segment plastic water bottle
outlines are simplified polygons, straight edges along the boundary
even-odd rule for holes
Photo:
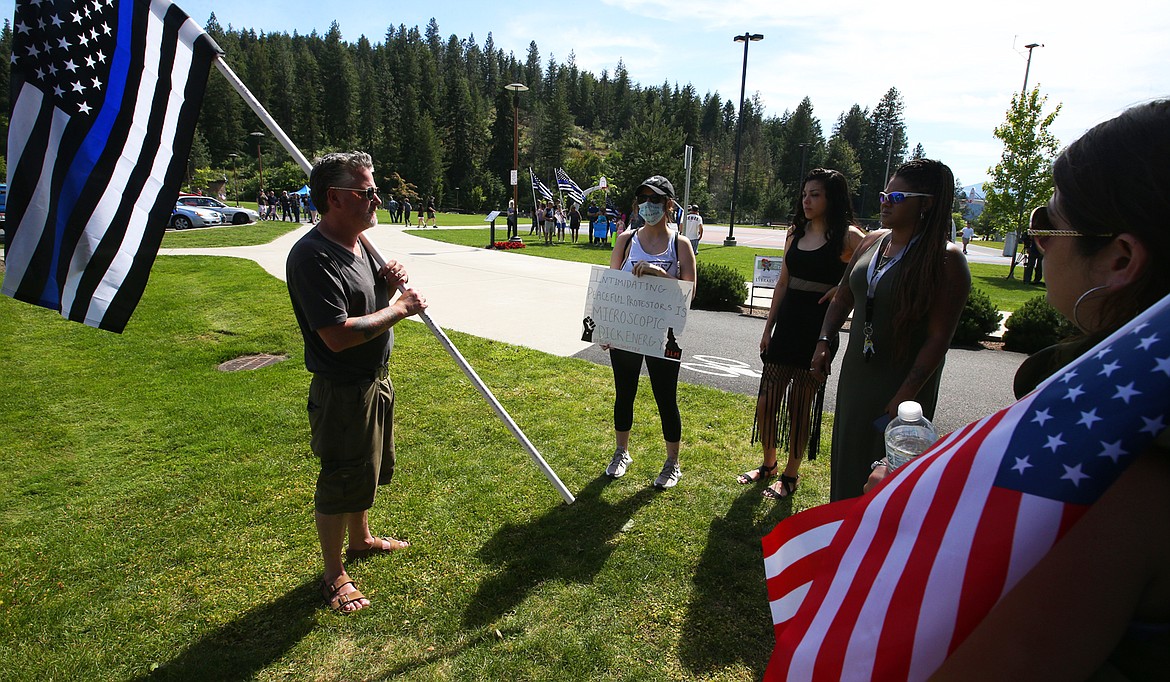
[[[904,401],[898,405],[898,416],[887,425],[884,434],[886,457],[889,469],[892,471],[903,465],[929,448],[939,437],[930,421],[924,417],[921,405],[915,401]]]

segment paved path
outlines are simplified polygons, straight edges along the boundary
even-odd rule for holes
[[[577,357],[608,365],[607,355],[594,346],[579,340],[580,322],[584,308],[588,273],[592,265],[443,243],[407,234],[401,226],[379,225],[365,233],[385,256],[405,263],[413,284],[428,300],[430,317],[441,327],[566,357]],[[758,345],[764,319],[728,313],[692,311],[684,340],[683,380],[755,396],[759,377]],[[1024,356],[1015,353],[951,349],[944,372],[940,402],[940,428],[948,431],[1011,403],[1011,378]],[[163,255],[212,255],[251,259],[283,281],[285,257],[292,244],[310,228],[306,225],[266,245],[202,249],[161,249]],[[742,245],[758,244],[762,248],[782,247],[782,230],[736,227],[736,240]],[[830,382],[828,401],[833,405],[835,382]]]

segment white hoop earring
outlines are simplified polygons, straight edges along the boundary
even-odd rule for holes
[[[1073,321],[1076,326],[1083,331],[1088,331],[1085,327],[1079,320],[1079,307],[1084,300],[1090,295],[1101,290],[1108,289],[1109,285],[1101,285],[1089,289],[1082,293],[1074,305],[1073,314]]]

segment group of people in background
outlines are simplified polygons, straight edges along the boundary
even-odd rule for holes
[[[307,222],[314,225],[317,221],[317,208],[309,193],[282,191],[278,196],[273,189],[266,192],[262,190],[258,193],[257,202],[259,218],[263,220],[275,220],[291,222]]]
[[[400,201],[393,196],[388,196],[383,203],[389,215],[392,224],[401,224],[407,227],[411,226],[411,217],[415,209],[408,197],[404,196]],[[417,215],[417,227],[421,228],[430,227],[438,227],[436,215],[436,200],[432,194],[423,204],[420,200],[420,205]]]

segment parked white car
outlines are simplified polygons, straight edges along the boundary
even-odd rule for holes
[[[217,211],[206,208],[186,206],[177,203],[167,226],[178,230],[189,229],[193,227],[204,227],[221,225],[226,222],[225,216]]]
[[[211,197],[196,195],[182,195],[178,197],[177,203],[186,206],[208,208],[223,214],[226,222],[238,225],[257,221],[260,217],[254,209],[231,207]]]

